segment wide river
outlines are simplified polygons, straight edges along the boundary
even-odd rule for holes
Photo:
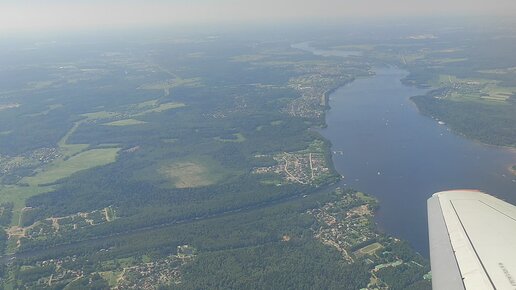
[[[328,127],[319,132],[332,142],[333,160],[337,171],[344,176],[343,184],[375,196],[380,200],[380,209],[377,213],[376,220],[381,230],[387,233],[407,240],[423,255],[428,256],[428,245],[426,201],[433,193],[444,190],[461,188],[478,189],[490,193],[516,205],[516,178],[508,170],[510,164],[516,164],[516,151],[494,146],[485,145],[465,138],[453,133],[445,125],[440,125],[434,120],[420,114],[409,97],[422,94],[424,90],[403,85],[400,80],[406,76],[408,72],[395,68],[375,68],[375,76],[359,79],[339,89],[330,95],[330,108],[326,120]]]

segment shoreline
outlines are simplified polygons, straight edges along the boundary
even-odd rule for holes
[[[324,129],[328,127],[326,113],[331,110],[330,101],[330,95],[331,95],[340,89],[352,83],[356,80],[360,78],[367,78],[376,76],[376,72],[372,67],[370,72],[374,72],[368,76],[360,77],[353,77],[350,81],[343,84],[335,88],[327,90],[324,94],[326,104],[324,112],[324,121],[323,126],[311,128],[313,130],[322,138],[327,146],[328,151],[325,155],[329,158],[330,167],[334,174],[338,175],[338,180],[334,183],[355,191],[360,192],[360,191],[348,185],[344,186],[343,182],[345,178],[344,175],[335,168],[333,157],[332,149],[333,145],[330,139],[323,136],[319,130]],[[372,194],[365,192],[363,193],[376,200],[376,205],[374,209],[372,209],[372,215],[374,222],[375,227],[375,231],[380,234],[390,236],[394,238],[399,238],[390,233],[383,229],[377,221],[377,214],[380,209],[381,211],[381,203],[378,197]],[[419,255],[423,255],[415,250]]]
[[[499,145],[488,143],[473,137],[467,135],[449,126],[449,123],[445,123],[444,126],[451,132],[456,136],[463,138],[477,145],[485,146],[491,148],[504,150],[511,153],[515,156],[516,161],[516,147],[512,146],[504,145]],[[413,96],[409,98],[411,103],[415,106],[419,114],[424,117],[432,119],[434,121],[436,121],[436,117],[422,112],[420,107],[413,98],[418,96]],[[516,176],[516,170],[511,168],[516,165],[515,163],[510,163],[507,168],[509,172]]]
[[[513,151],[516,155],[516,147],[512,146],[504,145],[499,145],[495,144],[487,143],[478,139],[471,137],[459,131],[452,128],[448,125],[450,123],[446,123],[443,125],[456,135],[460,137],[464,138],[470,141],[477,143],[481,145],[503,149],[507,149],[509,151]],[[414,104],[417,109],[419,114],[423,116],[431,119],[435,121],[436,117],[423,113],[417,103],[413,98],[416,97],[421,96],[423,95],[419,95],[417,96],[413,96],[408,99]]]
[[[409,235],[397,234],[384,225],[384,223],[381,219],[384,215],[390,211],[392,206],[387,201],[385,209],[381,209],[385,206],[380,199],[382,199],[382,192],[376,191],[379,195],[372,194],[373,192],[367,189],[374,189],[377,187],[382,187],[380,184],[375,185],[363,188],[358,188],[362,191],[367,193],[371,193],[371,195],[379,200],[379,204],[380,208],[373,213],[374,219],[375,219],[376,229],[378,232],[387,234],[395,237],[399,237],[403,236],[402,240],[409,241],[410,238],[410,243],[412,248],[416,248],[417,245],[417,252],[424,253],[425,258],[428,258],[428,247],[423,243],[428,243],[428,241],[423,241],[423,232],[421,229],[421,233],[418,238],[413,238]],[[488,150],[493,149],[505,151],[509,150],[508,157],[499,164],[497,164],[498,168],[497,170],[508,170],[511,166],[516,164],[513,159],[516,148],[506,146],[502,146],[491,144],[487,144],[469,137],[449,127],[449,124],[446,124],[446,128],[450,130],[452,135],[461,139],[466,140],[481,145],[475,150]],[[410,100],[408,104],[416,107],[410,109],[415,111],[418,116],[419,114],[419,118],[424,117],[431,117],[431,115],[423,114],[419,105],[412,99],[418,95],[425,95],[424,91],[426,91],[430,88],[426,87],[422,88],[415,83],[411,83],[403,82],[403,77],[405,77],[405,74],[410,74],[410,71],[404,68],[397,66],[392,66],[405,72],[401,75],[399,81],[404,85],[408,87],[414,87],[418,89],[423,89],[423,91],[416,90],[407,95],[407,101]],[[325,114],[324,119],[324,127],[319,129],[319,133],[325,137],[327,137],[330,142],[335,141],[330,139],[331,136],[327,136],[323,135],[323,129],[329,127],[329,122],[328,118],[327,118],[329,114]],[[328,110],[333,109],[339,111],[339,108],[332,108],[334,104],[330,102],[331,92],[325,95],[327,103]],[[373,72],[377,73],[378,69],[384,66],[375,66],[371,68]],[[345,187],[352,188],[357,187],[353,182]],[[427,121],[435,122],[435,126],[437,126],[437,121],[431,119]],[[333,153],[332,155],[332,161],[340,164],[337,159],[333,160]],[[342,86],[331,91],[334,92],[345,86]],[[349,170],[354,170],[348,166],[342,168],[349,168]],[[333,149],[335,144],[331,144],[333,145],[329,149]],[[422,203],[417,206],[423,208]],[[468,179],[463,182],[468,184]],[[504,167],[504,169],[499,168],[500,165]],[[351,151],[347,154],[353,154]],[[448,183],[443,183],[440,185],[444,185]],[[481,149],[482,147],[486,148],[488,149]],[[516,173],[511,171],[511,174]],[[386,65],[387,68],[391,66]],[[490,147],[484,147],[486,145]],[[357,80],[357,78],[353,80]],[[341,183],[345,183],[344,181]]]

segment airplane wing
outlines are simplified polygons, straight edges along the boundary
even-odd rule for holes
[[[432,280],[432,289],[437,290],[476,290],[505,289],[516,290],[516,207],[492,196],[475,190],[455,190],[435,193],[428,201],[428,218]]]

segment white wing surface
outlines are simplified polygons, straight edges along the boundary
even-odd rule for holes
[[[492,196],[475,190],[454,190],[435,193],[428,201],[428,216],[432,278],[432,285],[434,290],[453,290],[457,289],[466,290],[477,290],[505,289],[516,290],[516,207]]]

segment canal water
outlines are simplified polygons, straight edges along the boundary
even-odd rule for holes
[[[482,144],[465,138],[451,132],[446,126],[420,114],[409,97],[422,94],[424,90],[402,84],[400,80],[406,76],[407,72],[394,67],[376,68],[374,76],[357,80],[335,91],[330,97],[330,109],[327,115],[327,128],[320,130],[321,134],[332,142],[333,160],[338,172],[344,176],[343,184],[377,197],[380,202],[380,209],[377,213],[376,220],[381,230],[389,234],[408,240],[414,248],[424,255],[428,257],[428,243],[426,201],[433,193],[444,190],[461,188],[478,189],[490,193],[511,203],[516,205],[516,177],[509,172],[509,166],[516,163],[516,154],[514,150]]]

